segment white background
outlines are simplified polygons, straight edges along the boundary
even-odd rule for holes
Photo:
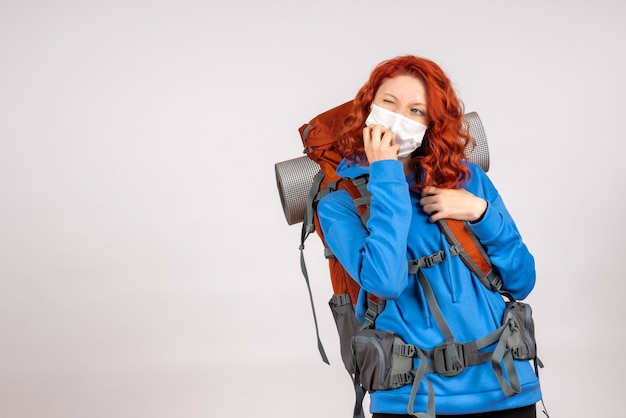
[[[492,165],[489,173],[504,198],[537,262],[538,282],[530,301],[535,309],[545,399],[552,417],[621,417],[624,362],[624,173],[622,162],[624,152],[626,3],[622,1],[372,1],[227,1],[160,0],[60,1],[2,0],[0,11],[0,417],[18,418],[350,417],[353,390],[338,356],[336,333],[326,302],[331,294],[320,244],[313,235],[305,248],[324,343],[332,366],[323,365],[317,352],[308,297],[299,266],[299,226],[286,225],[274,179],[274,163],[303,155],[297,129],[316,114],[352,98],[378,61],[404,54],[422,55],[438,62],[450,76],[468,111],[478,111],[488,134]]]

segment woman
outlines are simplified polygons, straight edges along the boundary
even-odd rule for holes
[[[472,141],[463,124],[463,105],[452,89],[450,81],[435,62],[413,56],[403,56],[380,63],[357,94],[352,114],[338,143],[344,158],[337,171],[340,176],[351,178],[369,174],[368,188],[372,195],[368,222],[364,225],[349,194],[342,190],[328,195],[320,201],[317,210],[326,243],[341,263],[362,288],[356,306],[357,319],[364,321],[367,291],[383,299],[387,304],[375,321],[375,329],[393,332],[407,343],[428,351],[445,341],[416,274],[409,274],[407,262],[450,247],[436,223],[440,218],[467,221],[485,249],[503,281],[502,288],[521,300],[531,292],[535,282],[534,261],[496,189],[481,168],[465,160],[465,144]],[[489,361],[470,366],[453,377],[430,372],[426,377],[431,384],[438,416],[517,417],[535,417],[535,403],[542,399],[539,382],[529,362],[514,360],[521,385],[520,394],[508,396],[503,392]],[[446,260],[427,270],[426,275],[447,324],[458,342],[470,342],[485,336],[500,327],[505,304],[499,293],[484,287],[460,259],[447,253]],[[409,384],[395,389],[374,391],[370,397],[370,408],[374,418],[409,416],[406,411],[427,411],[428,385],[420,385],[412,408],[407,409],[413,385]]]

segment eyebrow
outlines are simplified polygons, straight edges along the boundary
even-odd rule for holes
[[[426,104],[419,102],[414,102],[409,104],[411,105],[409,106],[422,106],[427,107]],[[388,96],[396,100],[398,100],[397,97],[390,93],[383,93],[383,96]]]

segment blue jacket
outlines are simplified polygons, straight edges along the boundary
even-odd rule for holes
[[[407,261],[443,250],[448,251],[449,245],[436,224],[431,222],[419,204],[420,194],[411,190],[416,181],[413,175],[405,176],[402,164],[395,160],[382,160],[365,167],[345,160],[337,168],[339,176],[352,178],[369,172],[368,188],[372,195],[369,219],[365,228],[349,194],[344,189],[325,196],[318,204],[318,215],[326,242],[339,261],[362,288],[356,307],[356,317],[363,322],[366,306],[365,290],[387,300],[386,307],[376,320],[376,329],[393,331],[406,342],[424,349],[431,349],[445,341],[428,307],[427,301],[415,275],[409,275]],[[493,184],[479,166],[468,162],[472,178],[462,187],[489,202],[482,220],[470,225],[485,248],[493,264],[503,279],[503,287],[517,299],[524,299],[534,287],[535,279],[534,259],[523,242],[515,224]],[[457,341],[470,342],[485,336],[500,326],[505,303],[498,293],[487,289],[458,257],[453,257],[425,271],[446,320]],[[509,398],[501,390],[490,362],[470,366],[457,376],[447,377],[435,373],[426,375],[434,387],[437,414],[467,414],[514,408],[534,404],[542,398],[539,383],[530,362],[515,360],[522,388],[522,393]],[[406,414],[411,384],[397,389],[376,391],[370,394],[370,409],[372,413]],[[426,411],[427,400],[426,385],[421,384],[415,402],[414,411]]]

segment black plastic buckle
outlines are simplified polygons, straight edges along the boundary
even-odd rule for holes
[[[441,250],[437,252],[426,257],[424,257],[424,263],[426,268],[432,267],[433,266],[443,261],[445,257],[445,253]]]
[[[434,348],[433,355],[434,368],[436,372],[444,376],[454,376],[462,372],[466,367],[466,363],[464,353],[464,346],[460,343],[444,343]]]

